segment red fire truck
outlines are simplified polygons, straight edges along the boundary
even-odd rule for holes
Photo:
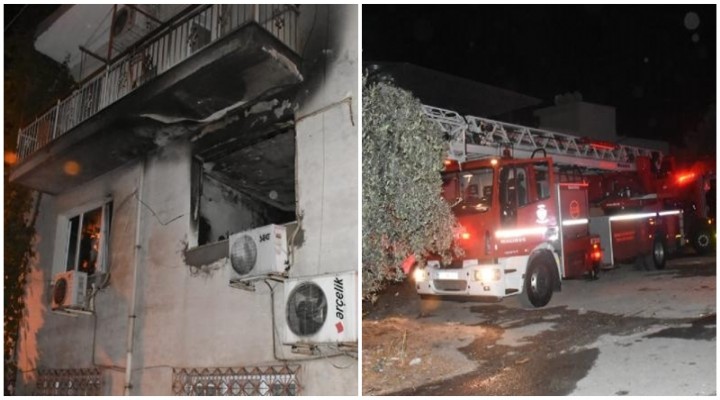
[[[705,254],[712,250],[715,244],[716,174],[716,157],[700,157],[686,158],[665,157],[661,168],[658,186],[660,199],[683,209],[685,220],[685,230],[689,242],[698,254]]]
[[[603,142],[471,116],[462,116],[455,112],[425,105],[426,116],[438,125],[450,139],[449,156],[443,174],[443,195],[451,205],[460,227],[456,235],[456,245],[462,249],[462,255],[446,265],[437,259],[430,259],[426,265],[416,267],[412,275],[419,295],[466,296],[496,300],[516,294],[525,306],[544,307],[566,278],[597,277],[600,266],[633,260],[664,269],[666,255],[683,244],[683,210],[665,207],[657,193],[649,193],[640,183],[658,181],[651,162],[662,162],[662,153],[652,150]]]

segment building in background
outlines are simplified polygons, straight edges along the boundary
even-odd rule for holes
[[[411,92],[424,104],[449,109],[464,114],[483,116],[489,118],[498,118],[513,119],[520,116],[514,114],[521,110],[526,110],[543,102],[531,96],[439,71],[408,63],[381,62],[365,61],[363,65],[363,72],[375,78],[389,80],[395,85]]]
[[[579,92],[556,95],[551,105],[536,97],[439,71],[408,63],[364,61],[362,71],[375,79],[391,81],[395,85],[411,92],[424,104],[452,110],[464,115],[471,115],[529,126],[611,142],[654,149],[668,154],[669,149],[667,141],[663,141],[633,137],[632,132],[628,132],[623,136],[616,134],[616,107],[585,102]]]
[[[62,6],[40,26],[35,48],[59,62],[66,61],[77,82],[77,89],[19,132],[18,161],[11,172],[10,180],[40,192],[35,251],[26,296],[27,310],[18,348],[18,394],[188,395],[357,395],[357,360],[358,180],[357,5],[247,5],[86,5]]]
[[[539,120],[539,128],[566,133],[603,141],[658,150],[667,155],[669,151],[669,147],[666,141],[639,138],[628,136],[619,136],[616,131],[616,111],[615,107],[582,101],[580,94],[573,95],[561,95],[556,98],[555,105],[535,110],[534,114]]]

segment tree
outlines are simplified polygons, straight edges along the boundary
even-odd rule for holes
[[[377,293],[388,281],[400,281],[406,276],[400,266],[408,256],[415,256],[420,263],[430,254],[439,254],[447,258],[453,241],[453,229],[456,223],[449,205],[441,196],[442,184],[440,172],[447,153],[448,145],[439,129],[424,117],[420,102],[406,91],[384,82],[369,83],[365,76],[363,80],[362,185],[362,258],[363,298],[374,301]]]
[[[4,118],[4,227],[5,231],[4,254],[4,347],[5,395],[12,394],[16,378],[15,350],[25,309],[24,296],[30,261],[33,255],[34,223],[37,212],[37,203],[33,204],[36,194],[32,191],[8,180],[10,169],[16,161],[16,147],[18,130],[53,105],[57,99],[67,92],[73,82],[66,67],[35,51],[33,45],[35,23],[51,13],[58,6],[28,6],[6,32],[4,61],[5,65],[4,88],[5,99]]]

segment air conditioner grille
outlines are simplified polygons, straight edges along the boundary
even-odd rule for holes
[[[53,296],[55,304],[59,304],[60,305],[64,304],[68,291],[68,283],[66,278],[59,278],[55,283],[53,292]]]
[[[230,256],[232,268],[240,275],[245,275],[251,272],[254,268],[257,262],[258,250],[257,245],[251,236],[247,235],[243,235],[242,237],[235,241],[230,251]]]
[[[327,299],[320,286],[312,282],[304,282],[295,287],[290,293],[286,305],[286,311],[288,326],[293,333],[299,336],[309,336],[318,332],[322,327],[327,317]]]

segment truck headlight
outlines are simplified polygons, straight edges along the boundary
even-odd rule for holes
[[[416,268],[413,273],[413,278],[415,282],[422,282],[426,280],[427,279],[427,275],[425,269],[421,268]]]
[[[476,269],[474,273],[475,280],[487,283],[500,280],[500,270],[495,268],[482,268],[480,269]]]

